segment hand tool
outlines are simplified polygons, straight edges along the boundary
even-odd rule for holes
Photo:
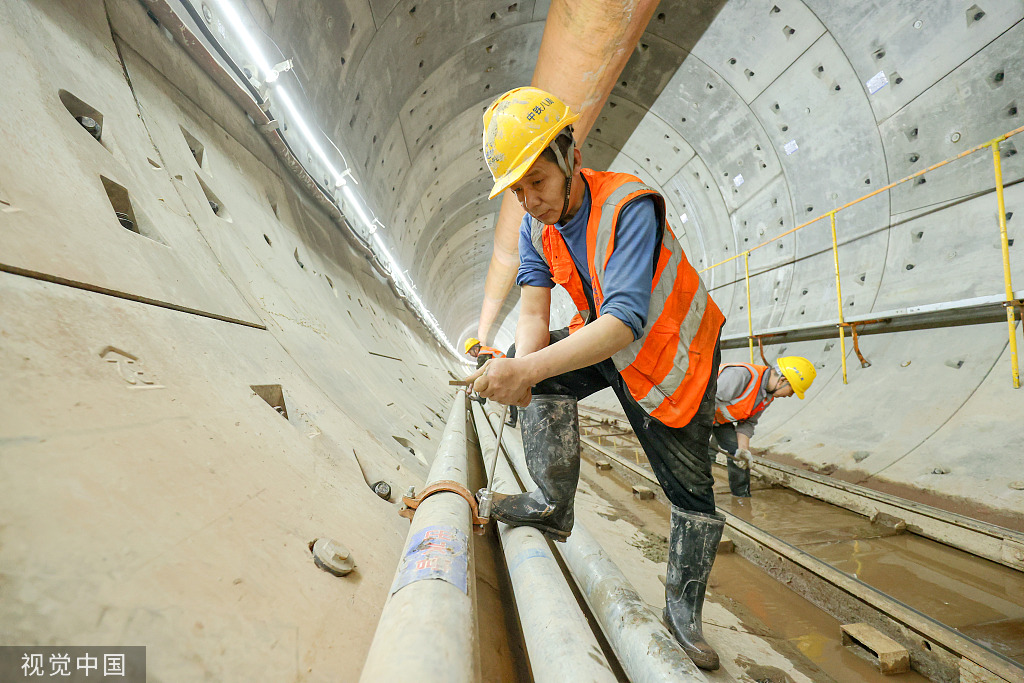
[[[501,439],[503,430],[508,413],[508,405],[504,405],[502,414],[497,433],[496,443],[493,456],[491,460],[491,465],[490,470],[484,472],[488,477],[487,486],[478,492],[477,496],[478,504],[478,516],[482,518],[489,518],[493,496],[492,485],[496,463],[501,447]]]

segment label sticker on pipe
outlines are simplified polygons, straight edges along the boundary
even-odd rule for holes
[[[455,586],[468,595],[468,540],[466,534],[457,528],[449,525],[433,525],[416,532],[410,540],[407,551],[400,562],[398,571],[390,593],[394,594],[406,586],[421,580],[436,579],[445,581]]]

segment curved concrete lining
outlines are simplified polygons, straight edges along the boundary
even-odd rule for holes
[[[365,657],[408,527],[395,513],[394,498],[426,477],[451,397],[446,381],[464,371],[394,293],[222,86],[250,64],[216,79],[200,64],[134,0],[87,0],[71,3],[0,3],[0,61],[5,75],[0,150],[0,443],[1,619],[11,642],[145,642],[167,644],[150,655],[153,675],[166,680],[297,679],[315,671],[348,671]],[[875,189],[1024,124],[1024,21],[1018,0],[844,3],[821,0],[664,0],[654,13],[583,146],[584,165],[638,173],[664,192],[673,226],[692,262],[703,269]],[[500,201],[486,201],[489,179],[480,157],[481,113],[494,96],[532,78],[547,11],[545,0],[321,0],[222,0],[233,4],[269,61],[293,60],[283,78],[304,116],[336,143],[360,183],[354,187],[384,227],[379,232],[454,345],[476,329]],[[987,323],[864,335],[859,346],[872,365],[861,369],[848,340],[849,384],[842,384],[838,339],[767,344],[766,355],[805,354],[819,370],[807,400],[779,401],[762,419],[753,445],[823,472],[1024,529],[1022,391],[1011,388],[1006,323]],[[982,151],[842,212],[837,216],[844,313],[857,316],[1004,292],[991,158]],[[837,317],[829,227],[822,221],[750,254],[754,330],[817,324]],[[1024,139],[1023,134],[1001,144],[1012,276],[1024,290]],[[728,320],[725,335],[746,335],[747,303],[740,259],[703,275]],[[313,566],[307,543],[328,536],[356,550],[352,578],[336,579]],[[184,1],[230,47],[218,0],[167,0],[184,14]],[[292,119],[290,145],[318,182],[331,184],[323,163],[299,142]],[[504,301],[493,341],[504,348],[513,340],[517,301]],[[99,141],[74,118],[87,114],[103,122]],[[483,676],[508,681],[510,673],[482,660]],[[385,503],[369,487],[387,480],[395,495]],[[279,387],[285,405],[269,406],[265,387]],[[746,360],[746,349],[726,349],[725,360]],[[554,307],[561,321],[569,314],[564,298]]]

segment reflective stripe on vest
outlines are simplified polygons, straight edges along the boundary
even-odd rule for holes
[[[657,263],[651,262],[654,273],[649,311],[657,317],[649,318],[640,338],[612,356],[613,363],[622,376],[632,395],[646,412],[670,427],[682,427],[689,423],[698,409],[713,370],[714,347],[725,319],[686,257],[666,220],[664,199],[657,192],[630,175],[581,169],[591,191],[591,207],[587,227],[587,253],[596,315],[600,315],[605,269],[614,250],[615,228],[621,210],[631,202],[643,196],[653,197],[661,235]],[[583,317],[589,317],[589,307],[580,277],[562,236],[554,226],[545,226],[533,219],[530,239],[550,267],[555,282],[565,287]]]
[[[726,367],[738,367],[746,370],[750,373],[751,377],[739,395],[728,402],[716,406],[715,419],[715,424],[722,424],[746,420],[765,409],[772,401],[774,397],[770,394],[760,404],[755,404],[761,385],[766,374],[770,372],[770,367],[741,363],[723,364],[719,370],[719,376]]]
[[[478,355],[490,355],[494,358],[506,358],[505,354],[499,350],[492,347],[485,346],[481,346],[481,349]]]

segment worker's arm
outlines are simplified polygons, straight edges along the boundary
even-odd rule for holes
[[[556,344],[549,345],[550,287],[554,285],[547,263],[537,252],[530,239],[530,223],[525,218],[520,227],[520,269],[516,280],[523,288],[523,300],[517,331],[516,359],[496,359],[468,379],[476,380],[473,388],[483,396],[502,403],[524,407],[530,403],[532,386],[545,379],[606,360],[642,335],[649,307],[657,228],[654,201],[643,198],[623,208],[617,227],[615,248],[605,270],[605,300],[601,305],[602,315]],[[542,293],[530,291],[538,288],[549,290]]]
[[[530,403],[532,386],[547,378],[591,365],[607,359],[634,341],[634,334],[626,324],[611,314],[605,314],[564,339],[527,355],[520,355],[517,345],[517,357],[509,359],[494,359],[468,379],[475,380],[474,388],[481,396],[503,403],[525,407]]]
[[[737,440],[738,448],[744,450],[749,451],[750,445],[750,437],[746,434],[737,431]]]
[[[633,330],[612,314],[603,314],[592,323],[584,326],[568,337],[522,359],[526,365],[524,373],[531,386],[545,379],[567,372],[592,365],[607,359],[634,341]]]
[[[543,286],[521,286],[520,313],[516,330],[516,357],[524,357],[549,345],[549,339],[551,289]]]
[[[756,421],[755,415],[752,422],[751,419],[738,422],[736,425],[736,430],[737,448],[732,458],[737,465],[743,469],[750,469],[752,458],[750,450],[750,439],[753,434]]]

